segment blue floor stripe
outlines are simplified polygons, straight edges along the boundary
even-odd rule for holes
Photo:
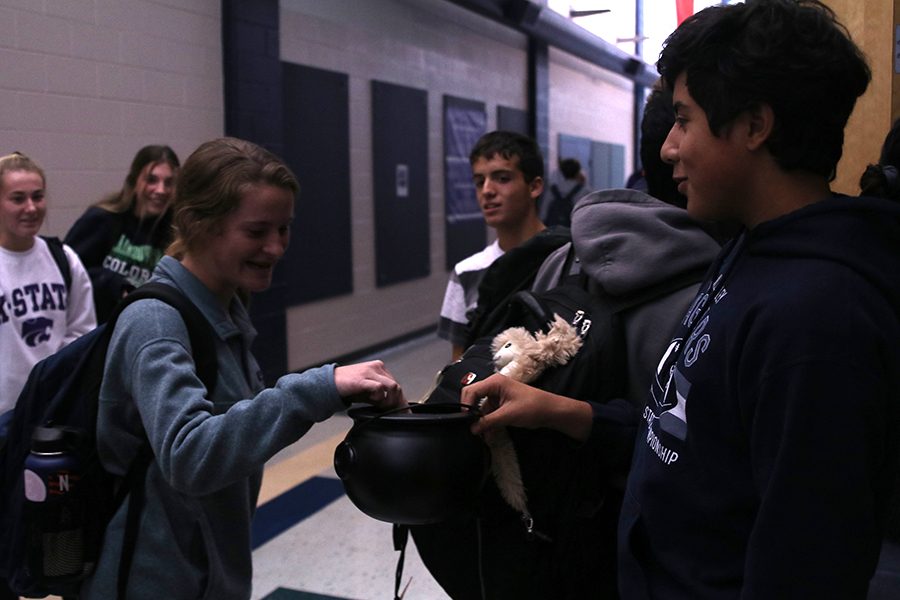
[[[258,507],[252,523],[252,548],[257,548],[335,500],[344,494],[343,483],[338,479],[319,477],[313,477]]]

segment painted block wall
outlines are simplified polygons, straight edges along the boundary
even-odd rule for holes
[[[626,78],[604,70],[555,48],[550,48],[550,57],[549,164],[552,171],[557,163],[559,134],[571,135],[606,143],[624,145],[626,170],[634,163],[632,157],[635,150],[633,140],[633,83]],[[586,175],[591,176],[587,171],[587,165],[583,165]],[[626,172],[622,180],[631,173]]]
[[[349,74],[353,266],[353,295],[288,308],[288,368],[298,368],[436,325],[448,273],[444,267],[444,237],[442,103],[445,93],[486,103],[489,130],[495,127],[497,104],[524,109],[527,102],[525,37],[441,0],[400,1],[386,0],[315,2],[283,0],[280,4],[280,59]],[[375,280],[371,100],[372,79],[427,90],[429,175],[430,276],[379,288]]]
[[[120,188],[135,152],[146,143],[169,143],[183,161],[200,142],[223,134],[223,114],[220,0],[68,0],[64,2],[35,0],[1,0],[0,11],[0,153],[17,150],[29,155],[45,169],[48,186],[48,215],[42,233],[62,236],[85,208],[105,194]]]
[[[448,273],[444,267],[444,198],[442,138],[442,98],[446,94],[486,103],[488,130],[495,128],[497,105],[527,110],[527,63],[525,36],[442,0],[384,0],[315,2],[280,0],[280,43],[282,60],[348,73],[350,82],[350,128],[354,294],[288,309],[288,366],[295,369],[436,324]],[[371,79],[428,90],[428,103],[431,274],[424,278],[382,288],[376,287],[372,188]],[[626,80],[606,73],[564,53],[551,51],[550,77],[551,159],[555,162],[555,139],[558,131],[579,133],[597,140],[626,144],[631,153],[631,84]],[[600,102],[611,104],[611,110],[599,110]]]

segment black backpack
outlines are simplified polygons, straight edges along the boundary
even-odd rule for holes
[[[47,244],[48,249],[62,276],[67,290],[71,290],[71,268],[63,247],[63,243],[58,237],[44,236],[40,236]]]
[[[518,513],[505,503],[492,479],[488,478],[477,514],[449,522],[409,527],[423,562],[441,586],[456,600],[491,598],[616,598],[615,532],[636,423],[611,429],[609,449],[577,444],[559,432],[547,429],[528,430],[509,428],[522,473],[533,523],[526,527]],[[614,410],[620,409],[627,424],[632,410],[625,397],[628,384],[623,316],[630,309],[699,282],[705,273],[699,270],[674,277],[636,295],[622,298],[611,296],[584,274],[566,276],[559,286],[545,292],[520,291],[490,319],[496,330],[469,346],[460,360],[444,367],[427,402],[458,402],[461,388],[495,373],[490,344],[495,334],[509,327],[524,327],[532,332],[546,330],[555,313],[576,326],[584,342],[576,355],[564,365],[546,370],[530,385],[572,398],[608,404]],[[402,551],[403,534],[395,534],[395,546]],[[574,256],[570,249],[564,274]],[[594,574],[589,578],[576,575],[587,572]]]
[[[555,225],[559,225],[567,227],[571,226],[571,213],[576,200],[584,187],[584,183],[578,182],[564,197],[555,183],[551,185],[550,190],[552,197],[551,203],[548,208],[547,215],[544,221],[548,226]]]
[[[505,308],[516,293],[531,287],[542,264],[548,255],[571,240],[570,229],[563,227],[548,227],[522,244],[506,252],[498,258],[486,269],[478,286],[477,302],[476,307],[467,314],[466,340],[464,346],[468,347],[481,337],[495,333],[505,317]]]
[[[152,460],[152,452],[147,441],[124,479],[109,474],[102,467],[96,448],[96,426],[99,394],[107,350],[117,317],[128,304],[141,299],[159,299],[178,309],[187,326],[198,375],[211,394],[215,386],[217,369],[213,330],[199,309],[175,287],[150,281],[119,302],[110,320],[34,365],[15,407],[6,438],[0,440],[0,579],[5,579],[13,592],[30,597],[42,597],[48,595],[77,596],[81,583],[93,570],[99,558],[105,528],[125,498],[129,496],[128,515],[118,581],[119,597],[123,599],[138,529],[138,519],[143,498],[142,487],[147,468]],[[24,466],[31,449],[33,433],[42,434],[55,431],[79,464],[78,472],[69,476],[76,483],[59,508],[62,521],[73,523],[72,528],[53,532],[44,531],[33,504],[25,500]]]

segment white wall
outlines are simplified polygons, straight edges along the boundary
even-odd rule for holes
[[[630,174],[633,163],[634,146],[633,139],[633,83],[625,77],[611,73],[564,52],[550,48],[550,149],[549,165],[556,165],[559,133],[588,138],[597,141],[625,145],[625,178]]]
[[[29,155],[43,167],[47,176],[49,209],[42,233],[62,236],[89,204],[121,186],[135,152],[143,145],[160,142],[172,146],[182,160],[202,141],[222,135],[224,127],[220,0],[0,0],[0,154],[17,150]]]

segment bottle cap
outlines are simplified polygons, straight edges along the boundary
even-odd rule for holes
[[[68,447],[65,430],[53,427],[35,427],[32,435],[31,448],[32,452],[45,453],[60,453],[66,451]]]

